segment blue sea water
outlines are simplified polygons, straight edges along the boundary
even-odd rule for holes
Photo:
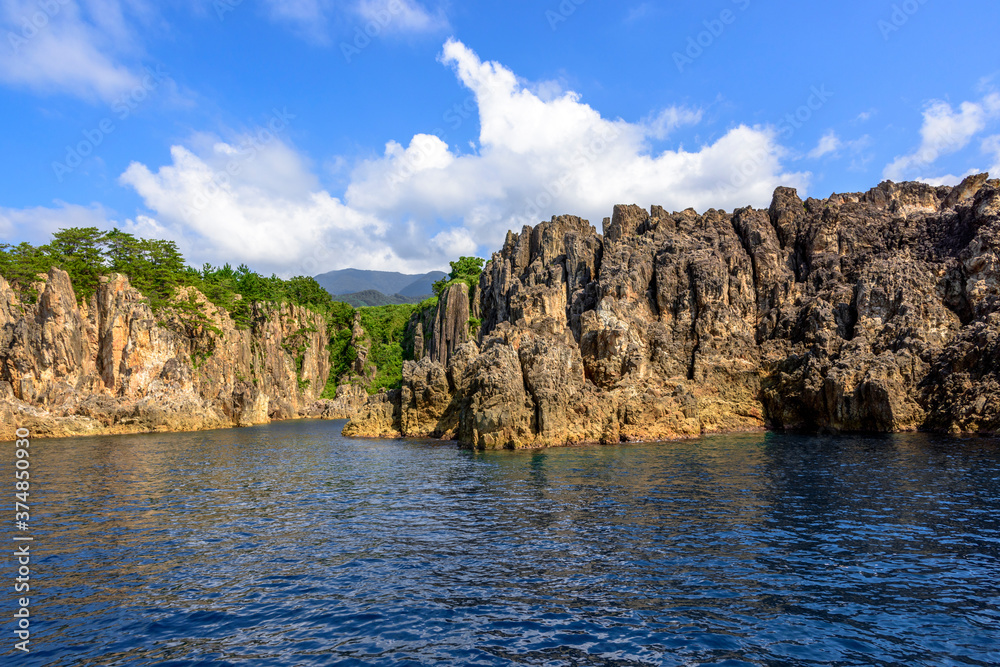
[[[0,661],[5,665],[957,665],[1000,665],[1000,441],[919,435],[811,437],[769,434],[714,437],[689,442],[478,453],[437,442],[355,440],[340,436],[342,422],[288,422],[245,430],[37,441],[31,445],[31,654],[14,651],[14,558],[1,559]],[[13,501],[13,444],[4,444],[1,493]]]

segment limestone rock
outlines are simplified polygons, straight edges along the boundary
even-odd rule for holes
[[[40,295],[37,304],[24,305],[4,279],[0,278],[0,388],[0,407],[8,425],[29,428],[37,437],[103,433],[193,430],[265,423],[272,417],[295,417],[303,414],[325,385],[330,371],[325,318],[305,309],[289,306],[256,308],[250,329],[238,330],[231,318],[194,289],[178,289],[171,305],[154,315],[144,297],[131,286],[126,276],[116,274],[102,278],[97,293],[88,305],[78,303],[67,273],[53,268],[38,285]]]
[[[869,191],[803,201],[792,188],[777,188],[769,209],[667,213],[660,207],[618,206],[604,224],[603,237],[581,219],[566,215],[508,235],[503,248],[487,263],[480,283],[481,349],[459,355],[453,350],[447,369],[422,367],[407,374],[401,394],[407,434],[440,434],[433,422],[458,402],[457,439],[477,448],[528,447],[588,441],[646,440],[768,428],[883,432],[924,429],[958,432],[996,432],[1000,421],[1000,184],[984,174],[970,177],[956,188],[886,182]]]
[[[430,344],[430,360],[446,364],[455,350],[461,345],[469,340],[470,301],[469,286],[462,282],[457,282],[450,285],[444,292],[440,298],[433,326],[433,332]]]

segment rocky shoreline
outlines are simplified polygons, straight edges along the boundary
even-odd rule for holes
[[[344,430],[346,435],[374,437],[437,437],[484,449],[685,438],[710,433],[787,429],[818,431],[997,433],[1000,423],[1000,184],[981,173],[955,188],[885,182],[868,192],[802,201],[792,189],[778,188],[769,209],[667,213],[660,207],[617,206],[599,234],[587,221],[567,215],[511,234],[489,263],[472,301],[483,326],[474,340],[458,341],[447,354],[406,363],[402,389],[374,396]]]
[[[143,295],[133,288],[126,276],[116,274],[101,279],[100,287],[88,304],[79,304],[68,274],[54,267],[33,286],[39,295],[35,303],[26,303],[0,276],[0,440],[13,440],[16,428],[28,428],[36,438],[108,434],[190,431],[259,424],[300,417],[347,418],[367,398],[363,390],[346,386],[336,401],[318,401],[330,371],[325,318],[304,308],[291,305],[255,306],[251,326],[242,330],[195,289],[181,288],[175,296],[175,306],[154,314]]]
[[[124,275],[106,276],[89,304],[78,304],[67,274],[54,268],[36,286],[38,302],[27,303],[0,277],[0,439],[12,439],[15,428],[29,428],[37,437],[195,430],[257,424],[300,417],[350,418],[344,434],[362,437],[432,437],[484,449],[692,438],[709,433],[789,429],[817,431],[996,433],[1000,426],[1000,182],[982,173],[954,188],[887,182],[867,192],[802,201],[792,189],[778,188],[769,209],[668,213],[659,207],[617,206],[600,233],[585,220],[565,215],[509,235],[475,286],[452,283],[433,312],[417,312],[410,324],[413,358],[404,364],[402,388],[368,397],[363,388],[344,384],[334,402],[318,400],[331,372],[326,321],[303,307],[254,304],[252,323],[243,330],[193,288],[179,289],[174,306],[156,314]]]

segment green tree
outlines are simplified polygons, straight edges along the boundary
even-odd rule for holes
[[[433,291],[439,298],[451,283],[458,281],[467,283],[470,287],[470,295],[471,293],[471,288],[478,284],[485,264],[485,260],[477,257],[462,257],[457,261],[450,262],[451,271],[449,275],[433,284]]]
[[[416,306],[404,304],[359,309],[361,323],[371,343],[368,359],[376,368],[376,376],[368,391],[375,392],[382,388],[395,388],[400,386],[402,378],[402,367],[405,356],[404,345],[407,328]]]
[[[330,294],[312,277],[297,276],[285,281],[284,288],[285,295],[291,303],[310,308],[318,312],[326,313],[330,310],[334,302]]]
[[[145,293],[150,299],[154,310],[168,303],[176,288],[181,285],[186,273],[184,260],[175,242],[164,240],[144,240],[140,246],[143,256],[142,266],[147,272],[142,277],[141,281],[145,288]]]
[[[30,289],[30,285],[38,280],[37,275],[47,272],[51,265],[49,256],[39,248],[37,248],[26,242],[22,242],[15,247],[8,244],[0,244],[0,274],[16,289],[23,292],[29,302],[33,302],[38,297],[37,293]]]
[[[76,294],[81,300],[86,301],[95,293],[99,284],[99,278],[106,270],[102,248],[104,242],[105,234],[95,227],[61,229],[53,234],[52,242],[40,249],[50,257],[53,264],[66,271],[72,280]]]
[[[104,238],[104,251],[109,270],[113,272],[128,275],[132,278],[145,272],[144,259],[141,249],[142,241],[131,234],[116,229],[107,233]]]

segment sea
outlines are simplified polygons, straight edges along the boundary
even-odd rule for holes
[[[1000,439],[925,435],[805,436],[774,433],[707,437],[691,441],[490,452],[466,451],[447,441],[346,439],[337,421],[292,421],[251,428],[193,433],[31,440],[27,464],[18,464],[15,443],[3,443],[0,483],[6,538],[0,565],[0,664],[6,665],[293,665],[526,665],[569,666],[1000,665]],[[30,470],[30,494],[16,499],[15,472]],[[14,591],[26,550],[28,592]],[[21,499],[29,517],[14,518]]]

